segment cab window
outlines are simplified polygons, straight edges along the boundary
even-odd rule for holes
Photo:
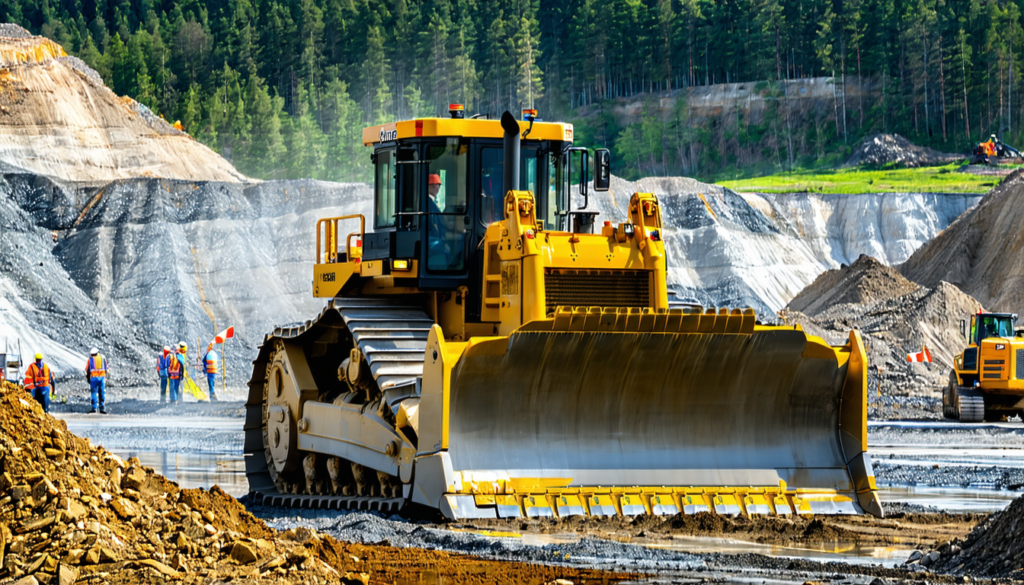
[[[547,188],[548,194],[543,216],[545,229],[553,231],[563,229],[561,219],[564,215],[564,206],[565,176],[563,158],[557,152],[548,152]]]
[[[981,334],[983,339],[995,337],[1013,337],[1014,335],[1012,319],[1008,317],[990,316],[985,316],[981,318],[982,324]]]
[[[375,227],[391,227],[395,225],[395,168],[393,150],[381,150],[376,153],[375,184]]]
[[[487,147],[480,150],[480,176],[481,184],[479,220],[484,227],[496,221],[504,220],[503,204],[505,193],[502,192],[503,186],[503,169],[504,153],[501,147]],[[522,148],[520,156],[520,190],[530,190],[537,199],[538,206],[543,207],[542,194],[538,192],[539,183],[538,172],[538,150],[533,148]],[[545,218],[538,216],[541,221]]]
[[[466,180],[467,172],[468,146],[453,138],[446,141],[444,145],[430,145],[427,149],[427,167],[426,196],[428,230],[427,269],[433,272],[460,272],[466,269],[467,187]]]

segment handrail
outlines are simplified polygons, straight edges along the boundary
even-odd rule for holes
[[[352,256],[351,236],[359,236],[360,242],[365,236],[365,217],[361,213],[342,216],[318,219],[316,226],[316,264],[336,262],[339,255],[338,244],[338,222],[359,218],[360,222],[359,232],[352,232],[347,235],[345,242],[349,260]]]

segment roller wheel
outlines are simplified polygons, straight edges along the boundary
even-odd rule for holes
[[[956,401],[957,417],[960,422],[982,422],[985,418],[985,412],[984,399],[982,393],[972,388],[958,387],[956,390]]]

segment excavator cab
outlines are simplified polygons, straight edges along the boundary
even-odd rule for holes
[[[1024,414],[1024,339],[1018,338],[1015,330],[1018,317],[1017,313],[978,313],[971,316],[968,328],[966,320],[961,320],[961,334],[969,346],[955,356],[947,387],[943,394],[943,416],[965,422],[997,421],[1007,417]]]

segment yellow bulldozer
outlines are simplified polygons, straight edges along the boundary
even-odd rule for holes
[[[318,221],[312,295],[329,300],[319,317],[268,334],[253,365],[245,426],[246,471],[253,498],[270,505],[393,512],[419,506],[456,518],[603,516],[710,512],[751,515],[882,513],[867,447],[867,362],[860,334],[852,331],[846,344],[836,348],[794,326],[761,326],[752,310],[669,306],[662,204],[650,193],[633,193],[622,223],[597,225],[587,191],[610,189],[609,152],[575,147],[571,124],[542,122],[529,110],[519,119],[506,111],[500,120],[464,118],[461,108],[452,108],[451,117],[409,120],[364,129],[363,143],[373,148],[374,214],[326,218]]]
[[[945,417],[965,422],[999,421],[1019,414],[1024,420],[1024,340],[1017,336],[1015,328],[1018,317],[1016,313],[978,313],[971,316],[968,331],[966,320],[961,320],[961,334],[970,345],[954,358],[954,366],[950,373],[949,382],[943,396],[943,412]]]

